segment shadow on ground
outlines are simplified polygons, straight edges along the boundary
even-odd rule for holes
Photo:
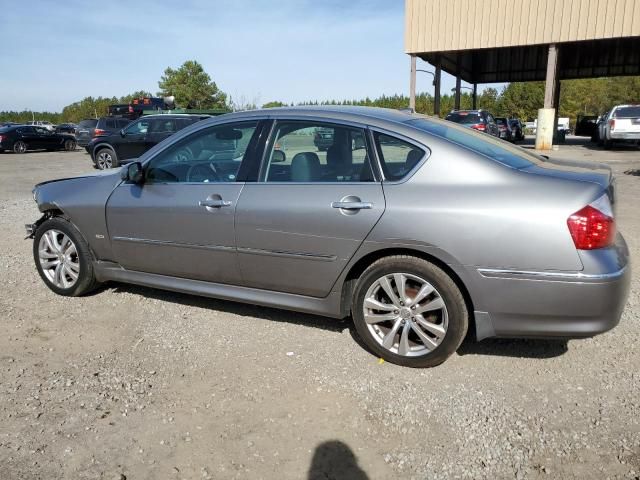
[[[338,441],[327,441],[316,447],[308,473],[308,480],[369,480],[368,476],[358,465],[357,458],[349,446],[342,442]]]
[[[128,293],[154,299],[191,307],[195,307],[243,316],[249,316],[261,319],[307,326],[335,332],[340,332],[347,328],[351,330],[353,325],[350,320],[344,320],[260,306],[253,304],[247,304],[239,303],[228,300],[221,300],[139,286],[130,284],[107,284],[102,288],[95,291],[96,295],[110,287],[114,293]]]
[[[543,359],[557,357],[562,355],[568,351],[568,341],[565,339],[553,339],[549,340],[537,339],[506,339],[491,338],[478,342],[468,339],[462,344],[457,353],[462,356],[469,355],[479,355],[500,356],[520,358],[532,358]]]

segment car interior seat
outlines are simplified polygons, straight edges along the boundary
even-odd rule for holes
[[[294,156],[291,163],[291,182],[310,182],[319,180],[321,175],[321,165],[318,156],[312,152],[301,152]]]

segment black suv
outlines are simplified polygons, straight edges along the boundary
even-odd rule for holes
[[[174,133],[192,124],[209,117],[209,115],[165,114],[144,116],[130,123],[126,128],[106,136],[97,137],[90,141],[86,148],[90,154],[95,167],[99,169],[104,169],[116,167],[138,157],[157,144]]]
[[[85,119],[80,122],[76,130],[76,137],[78,145],[86,147],[92,139],[101,136],[109,135],[127,126],[131,121],[130,119],[117,117],[102,117],[98,119]]]
[[[484,110],[453,110],[444,119],[460,124],[465,127],[471,128],[480,131],[484,132],[493,136],[500,137],[500,133],[499,128],[492,114]]]

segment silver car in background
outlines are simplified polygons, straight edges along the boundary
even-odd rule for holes
[[[43,218],[27,226],[38,272],[51,291],[72,297],[89,292],[100,282],[115,281],[342,318],[352,316],[356,330],[371,351],[390,362],[413,367],[439,365],[457,349],[469,331],[478,340],[490,337],[588,337],[611,329],[619,322],[628,292],[630,276],[628,250],[615,225],[615,186],[610,168],[602,165],[551,161],[503,141],[440,119],[390,110],[359,107],[306,107],[260,110],[230,114],[197,123],[162,142],[119,171],[37,184],[33,194]],[[317,146],[314,137],[319,130],[331,132],[332,144]]]

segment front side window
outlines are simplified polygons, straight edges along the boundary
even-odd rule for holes
[[[385,178],[387,180],[396,181],[405,177],[420,161],[425,155],[425,151],[405,141],[392,136],[376,132],[374,136],[376,140],[376,146]]]
[[[194,133],[177,142],[151,159],[147,165],[146,178],[148,182],[159,183],[170,183],[183,182],[194,183],[235,182],[242,162],[246,154],[249,145],[257,129],[257,121],[220,125],[207,128]]]
[[[264,182],[305,182],[324,183],[347,182],[369,182],[374,181],[365,139],[365,130],[357,128],[316,122],[296,121],[283,121],[276,124],[271,145],[267,152],[265,164],[261,177]]]
[[[146,134],[149,128],[150,123],[151,122],[147,119],[135,122],[127,127],[125,130],[125,135],[133,135]]]

